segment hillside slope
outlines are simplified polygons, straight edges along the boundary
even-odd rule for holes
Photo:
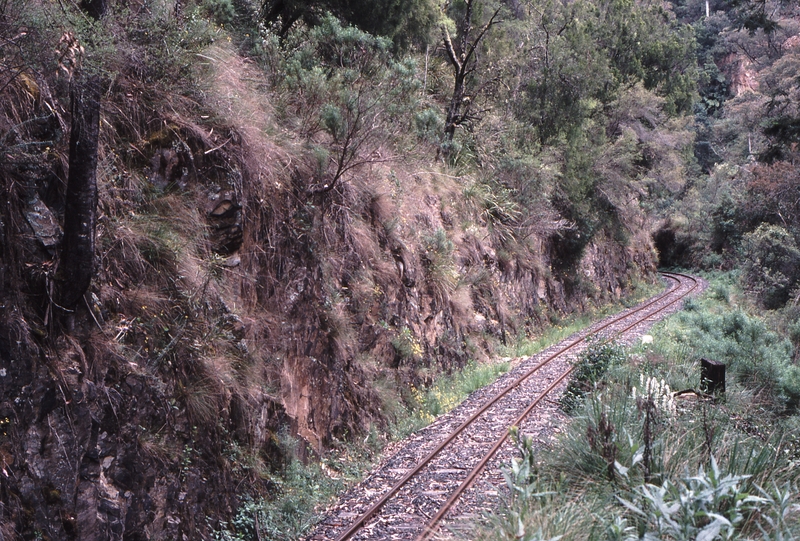
[[[392,108],[401,100],[425,114],[437,98],[423,95],[424,63],[384,61],[414,85],[406,87],[373,63],[385,47],[351,30],[329,22],[328,35],[305,35],[313,46],[340,44],[348,61],[363,62],[356,77],[326,63],[286,74],[267,38],[254,50],[244,34],[229,33],[201,6],[163,8],[145,3],[108,12],[94,23],[77,11],[40,2],[2,3],[3,60],[0,129],[0,249],[0,466],[0,536],[4,539],[200,539],[235,512],[244,493],[268,494],[276,487],[264,471],[279,470],[287,458],[282,433],[299,438],[299,456],[319,455],[334,441],[388,426],[393,405],[409,401],[409,388],[491,353],[496,345],[547,324],[550,318],[622,297],[636,281],[653,279],[656,259],[646,214],[638,207],[642,189],[628,186],[612,157],[597,150],[586,166],[616,189],[590,228],[559,184],[562,150],[552,149],[533,159],[448,159],[418,129],[417,117]],[[101,84],[97,177],[98,198],[91,286],[73,307],[59,305],[66,254],[62,248],[75,100],[70,91],[94,76]],[[641,87],[633,87],[615,103],[614,129],[604,148],[645,145],[664,151],[648,171],[667,174],[686,134],[676,128],[673,141],[647,143],[650,129],[668,123]],[[631,106],[649,108],[650,125],[627,113]],[[347,88],[359,90],[358,101],[334,102]],[[231,17],[246,17],[241,5]]]

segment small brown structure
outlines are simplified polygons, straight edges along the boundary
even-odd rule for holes
[[[703,392],[714,395],[725,395],[725,381],[726,365],[721,362],[701,358],[701,379],[700,388]]]

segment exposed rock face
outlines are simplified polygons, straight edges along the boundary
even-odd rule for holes
[[[733,96],[738,96],[746,91],[756,92],[759,88],[755,70],[751,68],[752,62],[744,54],[738,53],[732,53],[724,57],[719,63],[720,70],[725,74],[729,84],[729,90]]]
[[[202,189],[198,191],[204,199],[199,202],[199,206],[206,219],[211,250],[227,256],[237,251],[241,246],[243,239],[242,188],[243,176],[235,161],[220,148],[213,148],[214,142],[198,126],[182,123],[152,137],[148,144],[152,151],[149,167],[149,182],[158,190],[165,191]]]
[[[45,539],[199,539],[210,534],[205,517],[230,517],[238,507],[237,486],[253,476],[232,460],[234,449],[246,449],[267,466],[282,455],[275,443],[282,426],[301,439],[300,454],[321,452],[331,442],[385,421],[370,378],[392,373],[398,387],[416,381],[418,366],[455,367],[469,359],[468,340],[480,349],[480,336],[493,335],[504,340],[551,310],[580,304],[590,298],[619,298],[631,276],[646,276],[654,270],[650,241],[635,241],[625,248],[601,236],[587,246],[575,271],[592,289],[569,287],[549,270],[550,239],[537,240],[538,263],[508,257],[476,234],[452,234],[456,241],[448,245],[446,234],[432,234],[415,247],[409,230],[424,222],[428,231],[446,231],[438,198],[411,224],[400,224],[387,235],[387,215],[336,231],[319,224],[328,219],[319,205],[312,215],[295,215],[302,232],[283,236],[282,257],[262,264],[253,256],[267,252],[247,248],[231,254],[221,272],[235,279],[193,278],[199,272],[159,267],[149,275],[109,274],[114,268],[135,270],[135,266],[106,267],[94,289],[99,300],[97,317],[79,305],[79,325],[71,336],[43,326],[45,314],[31,309],[17,293],[0,307],[0,477],[5,502],[0,517],[26,536],[39,532]],[[242,240],[214,246],[226,254],[239,245],[253,247],[247,195],[199,185],[194,189],[209,232],[218,223],[243,224]],[[251,283],[256,285],[256,308],[238,313]],[[46,251],[40,250],[28,264],[46,269]],[[172,282],[181,287],[165,298],[150,283],[169,293]],[[355,243],[348,253],[341,253],[342,237]],[[263,481],[248,485],[249,490],[267,490]],[[364,367],[364,357],[379,368]],[[29,307],[25,316],[18,306]]]
[[[536,262],[521,257],[498,256],[497,246],[483,236],[457,233],[441,215],[442,199],[426,197],[411,204],[416,213],[408,226],[400,224],[386,237],[383,225],[393,214],[385,210],[386,202],[372,201],[367,207],[373,234],[378,233],[378,249],[368,261],[356,259],[351,267],[345,264],[329,277],[342,296],[338,299],[311,283],[299,279],[308,269],[295,269],[297,278],[285,277],[293,285],[278,302],[288,314],[305,314],[303,319],[286,320],[281,328],[282,336],[291,336],[293,345],[281,362],[281,397],[294,431],[316,451],[343,434],[365,430],[368,422],[381,422],[380,403],[370,389],[370,373],[360,368],[355,356],[367,356],[384,371],[391,369],[400,385],[413,382],[413,366],[457,367],[469,358],[466,344],[477,336],[492,335],[503,341],[555,310],[567,310],[605,299],[620,299],[634,278],[650,278],[655,275],[657,255],[646,232],[632,236],[625,247],[601,234],[591,241],[583,251],[568,283],[551,270],[551,254],[558,252],[555,237],[531,239],[529,247],[536,254]],[[423,239],[423,245],[414,251],[406,242],[404,226],[443,232],[450,229],[458,240],[452,247],[436,246],[436,234]],[[364,266],[373,268],[367,287],[360,282]],[[320,247],[319,259],[334,258],[335,254]],[[447,281],[449,271],[463,283]],[[343,323],[348,322],[350,336],[344,336]]]
[[[74,309],[75,328],[68,332],[56,325],[52,295],[63,205],[58,160],[21,160],[0,171],[0,255],[0,538],[106,540],[209,539],[212,529],[235,514],[243,487],[255,495],[269,493],[269,472],[280,467],[287,454],[284,434],[298,439],[300,456],[307,459],[335,441],[386,423],[380,392],[400,400],[402,390],[487,353],[489,340],[506,340],[547,320],[552,311],[564,312],[623,295],[631,280],[653,275],[655,256],[648,236],[632,234],[625,244],[602,232],[573,253],[563,243],[564,220],[549,215],[520,234],[496,216],[457,202],[465,187],[441,180],[449,176],[365,166],[328,193],[309,193],[313,172],[302,154],[276,149],[260,130],[218,125],[213,129],[151,111],[131,133],[146,133],[150,125],[164,128],[118,153],[105,149],[101,170],[96,269],[90,292]],[[56,139],[56,129],[49,123],[36,136]],[[108,126],[128,122],[104,111]]]
[[[52,211],[41,200],[36,193],[28,203],[28,207],[25,214],[27,220],[37,238],[45,248],[50,249],[55,247],[60,243],[63,233],[59,224]]]

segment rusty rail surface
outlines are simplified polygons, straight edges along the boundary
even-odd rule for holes
[[[337,535],[336,541],[346,541],[364,527],[365,523],[378,513],[388,501],[461,433],[500,399],[519,386],[536,372],[564,353],[616,323],[640,313],[661,301],[681,287],[682,283],[678,276],[693,281],[694,285],[689,290],[656,311],[649,314],[614,334],[618,335],[626,332],[656,314],[675,304],[699,286],[697,280],[690,276],[678,273],[661,273],[664,277],[675,281],[675,285],[636,309],[623,313],[597,328],[563,346],[513,381],[501,390],[448,435],[443,441],[418,462],[384,494],[344,530]],[[441,521],[460,496],[474,481],[489,461],[504,443],[508,436],[507,432],[495,444],[489,452],[471,472],[468,476],[427,524],[417,541],[426,541],[434,535]],[[526,408],[514,424],[519,425],[542,399],[560,383],[569,376],[573,367],[564,372]]]
[[[499,438],[493,447],[473,469],[462,483],[450,496],[435,515],[430,519],[422,533],[417,537],[415,541],[428,541],[436,532],[441,522],[460,497],[474,482],[483,470],[488,462],[497,452],[507,440],[509,433],[507,432]],[[644,318],[635,322],[615,334],[620,335],[630,330],[646,319],[667,309],[684,298],[698,287],[698,282],[695,278],[688,275],[677,273],[661,273],[665,277],[676,280],[679,288],[681,282],[674,276],[679,276],[691,280],[694,284],[690,289],[669,303],[654,312],[650,313]],[[535,407],[542,400],[556,387],[573,372],[574,366],[564,372],[533,401],[514,422],[514,426],[519,426]],[[642,310],[638,310],[632,313],[637,313]],[[609,342],[610,338],[603,342]],[[668,293],[674,290],[670,289]]]

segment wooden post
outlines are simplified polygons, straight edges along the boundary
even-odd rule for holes
[[[725,395],[725,381],[726,365],[721,362],[701,358],[701,380],[700,387],[702,391],[712,395],[716,394],[721,395]]]

